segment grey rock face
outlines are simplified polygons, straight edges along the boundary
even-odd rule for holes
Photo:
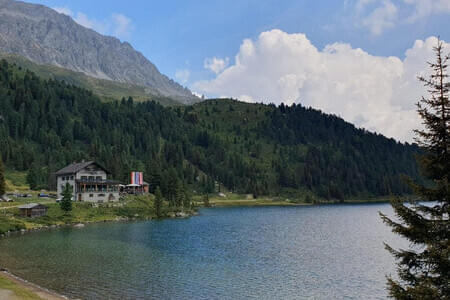
[[[133,49],[129,43],[120,41],[116,38],[102,35],[92,30],[79,25],[68,16],[59,13],[45,6],[10,0],[0,0],[0,52],[19,54],[37,63],[50,64],[80,72],[93,77],[144,86],[148,88],[150,93],[173,98],[183,103],[190,103],[198,99],[188,90],[159,72],[157,68],[139,52]]]

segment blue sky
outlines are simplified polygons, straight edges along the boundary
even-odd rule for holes
[[[92,20],[108,23],[113,14],[122,14],[130,20],[130,26],[126,33],[118,37],[129,42],[159,67],[160,71],[174,78],[177,70],[188,69],[191,74],[187,84],[213,76],[204,66],[204,60],[209,57],[227,57],[234,58],[242,41],[246,38],[255,39],[261,32],[273,29],[280,29],[289,33],[304,33],[313,44],[320,49],[329,43],[344,42],[363,49],[371,54],[386,56],[392,55],[403,57],[406,49],[410,47],[416,39],[423,39],[431,35],[439,35],[445,40],[449,40],[450,30],[449,15],[444,13],[431,15],[413,23],[399,24],[376,35],[370,33],[370,29],[362,24],[360,19],[369,14],[371,8],[375,9],[378,1],[369,1],[368,9],[362,17],[358,17],[357,12],[358,1],[347,1],[325,0],[316,1],[306,0],[274,0],[206,1],[202,0],[180,1],[173,0],[161,1],[136,0],[132,1],[90,0],[39,0],[28,2],[40,3],[50,7],[67,8],[73,13],[82,13]],[[414,6],[399,2],[402,10],[398,18],[403,18],[414,10]],[[104,33],[114,35],[111,30]]]
[[[70,15],[79,23],[105,34],[112,35],[129,42],[157,66],[160,71],[196,92],[210,96],[228,96],[248,101],[286,103],[298,102],[337,114],[358,125],[403,140],[411,140],[411,128],[417,127],[418,119],[405,127],[404,121],[412,118],[413,105],[422,90],[411,88],[416,75],[426,65],[419,62],[432,57],[431,45],[435,42],[431,37],[439,35],[444,41],[450,41],[450,0],[241,0],[237,1],[215,0],[167,1],[57,0],[33,0],[28,2],[43,4]],[[394,98],[398,94],[394,87],[399,84],[409,91],[401,102]],[[353,77],[365,78],[363,82],[355,82],[338,71],[351,68]],[[331,83],[325,86],[316,82],[317,78],[323,78]],[[376,115],[376,103],[383,106]],[[400,119],[404,122],[393,126],[393,122]],[[315,65],[307,68],[310,61],[316,61]],[[265,87],[278,84],[277,88],[270,89]],[[314,68],[320,65],[323,70],[319,72]],[[417,45],[416,40],[423,41]]]

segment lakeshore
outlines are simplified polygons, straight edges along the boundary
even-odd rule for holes
[[[61,211],[59,204],[49,199],[39,199],[34,196],[29,199],[21,199],[16,202],[0,202],[0,237],[7,236],[14,232],[22,232],[46,230],[70,226],[80,227],[90,223],[140,221],[155,219],[157,218],[154,209],[154,195],[138,196],[129,196],[119,203],[96,204],[73,202],[73,211],[67,214]],[[331,204],[388,203],[391,197],[384,197],[365,199],[349,199],[341,201],[323,201],[307,202],[294,200],[284,197],[264,197],[254,198],[250,195],[232,193],[222,196],[213,194],[209,200],[209,207],[227,207],[292,206],[305,206]],[[196,214],[196,208],[206,207],[201,195],[193,196],[192,203],[192,208],[188,210],[178,207],[170,207],[167,202],[163,203],[162,214],[159,219],[170,218],[185,218]],[[48,206],[48,212],[46,216],[35,218],[24,218],[19,215],[18,208],[21,204],[31,203],[29,202],[37,202]]]
[[[70,299],[32,283],[29,282],[21,278],[16,276],[5,270],[1,270],[0,273],[0,299],[5,300],[65,300]]]

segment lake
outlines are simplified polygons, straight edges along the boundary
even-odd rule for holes
[[[395,274],[394,260],[384,248],[383,242],[387,242],[396,247],[407,247],[408,243],[391,233],[390,229],[380,221],[378,210],[392,215],[390,204],[344,204],[337,205],[283,207],[241,207],[200,209],[200,215],[193,218],[129,223],[113,223],[89,225],[81,229],[66,228],[26,234],[0,239],[0,265],[9,269],[15,274],[40,285],[74,298],[89,299],[382,299],[387,298],[385,274]]]

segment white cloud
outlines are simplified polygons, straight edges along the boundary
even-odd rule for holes
[[[362,20],[362,25],[369,28],[373,35],[379,35],[387,29],[394,27],[397,20],[397,15],[398,11],[397,7],[389,0],[382,1],[382,5],[373,10],[371,13]],[[367,0],[365,2],[367,5]]]
[[[178,80],[183,84],[185,84],[189,79],[190,75],[190,71],[186,69],[179,69],[181,70],[176,70],[175,74],[175,78]]]
[[[107,35],[112,35],[123,39],[129,37],[134,27],[132,23],[131,19],[122,14],[117,13],[113,13],[109,18],[102,20],[98,20],[94,18],[91,18],[82,12],[73,12],[70,8],[66,7],[53,7],[54,10],[60,13],[70,16],[76,22],[81,25],[85,27],[96,31],[102,34]]]
[[[132,24],[131,19],[122,14],[120,14],[114,13],[113,15],[112,13],[112,18],[114,26],[113,25],[114,29],[113,33],[115,36],[122,37],[128,37],[133,29],[133,25]]]
[[[69,8],[65,7],[53,7],[53,9],[59,13],[64,14],[70,16],[74,15],[73,14],[73,13]]]
[[[94,30],[102,34],[107,34],[109,26],[107,22],[104,22],[89,18],[86,14],[79,12],[78,12],[72,16],[75,22],[87,28],[93,29]]]
[[[356,23],[361,26],[368,28],[373,35],[379,35],[388,29],[392,28],[400,24],[411,24],[421,19],[438,14],[450,14],[450,0],[358,0],[355,5],[356,19]]]
[[[435,14],[450,13],[450,0],[402,0],[407,4],[414,6],[414,11],[412,15],[407,18],[408,22],[414,22],[422,18]]]
[[[224,59],[214,57],[212,58],[206,58],[204,61],[204,68],[210,70],[216,74],[220,73],[222,71],[228,66],[229,62],[229,58],[227,57]]]
[[[347,44],[339,43],[328,45],[320,51],[310,42],[304,34],[289,34],[279,30],[273,30],[261,33],[256,41],[247,39],[243,41],[234,63],[225,69],[212,80],[196,82],[193,87],[197,92],[217,96],[232,97],[251,102],[280,103],[299,103],[341,116],[346,120],[373,131],[379,132],[402,141],[412,141],[412,130],[421,126],[414,105],[426,92],[415,77],[428,68],[426,62],[434,60],[432,48],[436,43],[436,38],[431,37],[424,41],[416,41],[412,48],[407,51],[404,60],[394,57],[379,57],[371,55],[361,49],[356,49]]]

